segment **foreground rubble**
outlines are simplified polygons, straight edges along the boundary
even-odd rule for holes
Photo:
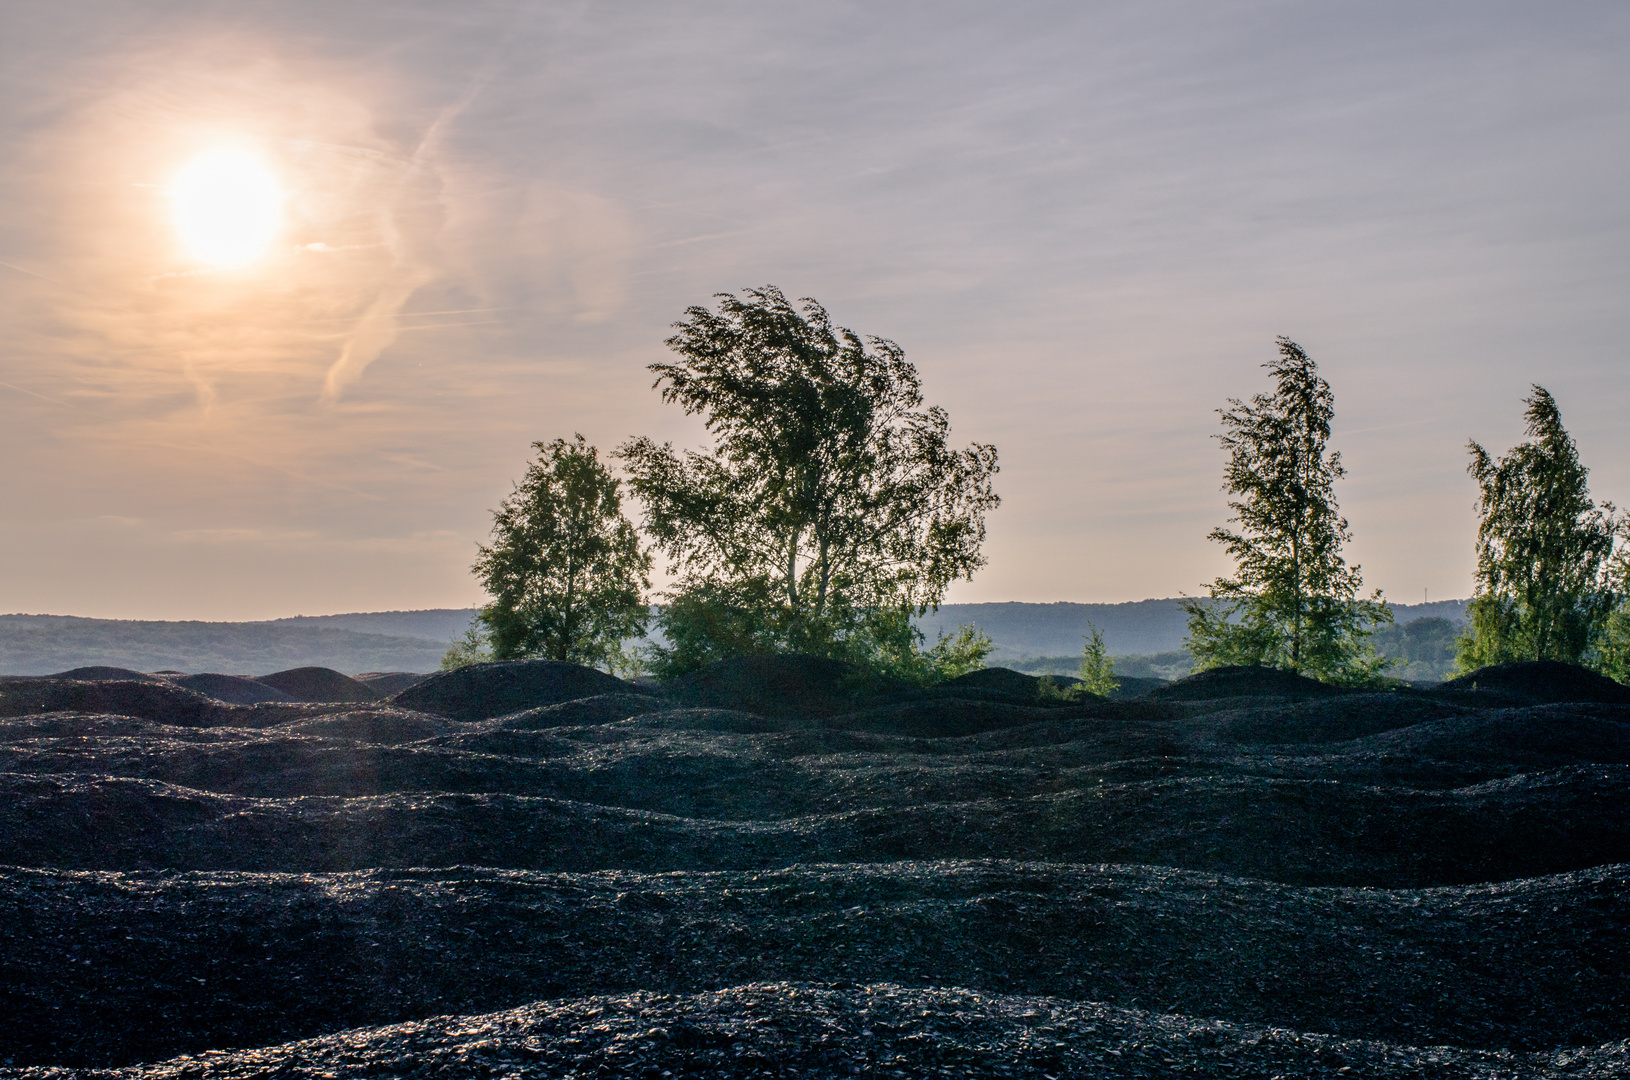
[[[1514,1080],[1630,1076],[1630,1046],[1621,1041],[1610,1045],[1521,1053],[1442,1046],[1409,1046],[1050,998],[880,984],[831,987],[793,983],[756,983],[684,996],[647,992],[540,1002],[494,1014],[442,1017],[391,1026],[350,1030],[318,1039],[237,1053],[208,1053],[119,1070],[89,1070],[72,1075],[137,1080],[226,1080],[230,1078],[463,1077],[635,1078],[864,1077],[1034,1078],[1265,1077],[1349,1077]],[[43,1080],[69,1075],[64,1069],[2,1070],[0,1076]]]
[[[673,698],[578,668],[513,666],[420,684],[421,704],[229,703],[140,679],[16,680],[0,687],[0,1076],[711,1076],[1630,1076],[1630,704],[1595,675],[1521,666],[1439,692],[1345,693],[1279,673],[1219,672],[1131,701],[1069,703],[1023,693],[1024,677],[995,672],[929,693],[797,687],[813,670],[761,662],[680,687]]]
[[[1499,884],[1417,890],[1309,889],[1160,868],[987,861],[792,867],[771,872],[562,874],[472,868],[307,875],[10,872],[0,878],[0,905],[18,915],[0,933],[0,973],[9,995],[0,1017],[0,1042],[27,1059],[79,1064],[119,1063],[304,1037],[336,1029],[445,1013],[483,1012],[519,1001],[640,990],[686,993],[763,980],[851,984],[885,982],[1088,1000],[1390,1041],[1528,1048],[1599,1043],[1626,1036],[1630,1011],[1630,865]]]

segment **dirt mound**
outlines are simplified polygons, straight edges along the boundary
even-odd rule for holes
[[[1017,704],[1039,704],[1052,707],[1069,704],[1058,693],[1078,686],[1083,681],[1075,675],[1054,674],[1035,676],[1005,668],[996,667],[977,670],[925,689],[922,696],[1005,701]],[[1171,684],[1167,679],[1117,676],[1115,689],[1106,697],[1110,700],[1126,700],[1143,697],[1152,691]]]
[[[1117,689],[1110,695],[1111,699],[1123,700],[1145,696],[1155,690],[1171,685],[1171,680],[1149,677],[1116,676]]]
[[[211,673],[171,677],[167,680],[170,684],[189,689],[229,704],[247,705],[267,701],[292,701],[296,699],[272,686],[246,677]]]
[[[1157,1076],[1212,1077],[1364,1076],[1385,1080],[1439,1076],[1552,1080],[1564,1077],[1620,1077],[1630,1065],[1630,1048],[1622,1042],[1530,1053],[1443,1046],[1408,1046],[1275,1026],[1234,1023],[1167,1010],[1158,1012],[1063,998],[886,983],[863,985],[756,982],[683,994],[650,991],[555,998],[484,1015],[444,1015],[251,1050],[221,1051],[124,1069],[113,1075],[134,1080],[185,1077],[211,1080],[252,1076],[305,1077],[443,1075],[633,1078],[698,1077],[739,1080],[755,1077],[952,1077],[980,1080],[1057,1080],[1062,1076],[1139,1080]],[[8,1075],[46,1080],[63,1074],[38,1068]]]
[[[635,687],[613,676],[578,664],[541,660],[516,660],[474,664],[434,675],[390,698],[394,705],[463,720],[485,719],[573,700],[604,695],[639,693]]]
[[[1470,710],[1435,697],[1402,693],[1372,693],[1313,698],[1280,704],[1263,704],[1213,713],[1194,725],[1208,738],[1221,742],[1273,744],[1319,743],[1344,742],[1391,730],[1464,715]]]
[[[976,670],[937,685],[952,694],[964,689],[994,690],[1029,702],[1039,697],[1040,678],[1003,667],[990,667]]]
[[[763,715],[827,716],[852,710],[870,698],[908,693],[913,689],[899,680],[873,675],[842,661],[799,654],[775,654],[737,657],[717,662],[673,681],[664,688],[669,696],[682,705],[738,710]]]
[[[402,672],[367,672],[353,677],[376,692],[382,698],[395,694],[429,678],[429,674]]]
[[[28,916],[0,922],[0,954],[11,1004],[0,1016],[0,1042],[16,1060],[99,1066],[221,1047],[265,1044],[357,1027],[550,998],[549,1010],[589,988],[605,993],[651,993],[626,1050],[678,1071],[683,1051],[737,1045],[734,1039],[691,1038],[662,1018],[678,996],[760,979],[809,982],[865,997],[864,984],[951,985],[965,1009],[972,994],[1018,994],[1012,1020],[1029,1025],[1031,1053],[1075,1053],[1083,1067],[1051,1074],[1097,1076],[1130,1054],[1144,1075],[1213,1075],[1165,1065],[1168,1056],[1193,1064],[1243,1052],[1263,1037],[1223,1038],[1251,1023],[1275,1023],[1283,1049],[1305,1040],[1287,1028],[1325,1032],[1313,1047],[1337,1047],[1337,1038],[1510,1047],[1598,1044],[1630,1035],[1630,983],[1621,977],[1630,939],[1630,872],[1623,866],[1499,885],[1405,892],[1309,890],[1157,868],[959,861],[721,873],[564,875],[492,870],[376,870],[344,875],[0,872],[0,905]],[[861,1010],[824,1045],[863,1057],[886,1038],[948,1054],[984,1041],[986,1030],[975,1017],[920,1007],[934,991],[899,992],[914,1005],[900,1015]],[[1159,1000],[1166,1013],[1230,1018],[1174,1046],[1122,1043],[1112,1006]],[[636,1017],[602,1000],[600,1030],[533,1030],[535,1054],[554,1054],[545,1075],[561,1075],[592,1046]],[[785,1006],[741,1000],[717,1018],[743,1039],[770,1015],[821,1014],[824,990],[784,988]],[[423,1046],[404,1056],[332,1061],[343,1075],[407,1075],[439,1060]],[[1040,995],[1072,1000],[1108,1028],[1062,1036]],[[197,1060],[187,1075],[235,1060],[238,1076],[279,1073],[278,1056],[252,1051]],[[1268,1058],[1229,1058],[1242,1075],[1334,1075],[1341,1066],[1318,1051],[1300,1067],[1242,1068]],[[1346,1064],[1367,1074],[1398,1054],[1349,1047]],[[484,1023],[436,1021],[486,1044],[501,1033]],[[377,1051],[379,1034],[348,1030],[343,1043],[356,1053]],[[989,1057],[935,1060],[1001,1066],[1024,1058],[988,1050]],[[280,1051],[317,1063],[323,1054],[311,1046]],[[1190,1032],[1181,1015],[1159,1018]],[[484,1075],[466,1061],[458,1075]],[[647,1075],[621,1066],[612,1076]]]
[[[548,762],[513,761],[497,773],[480,761],[370,747],[347,751],[297,750],[283,773],[256,772],[256,755],[224,751],[212,757],[241,764],[235,786],[267,797],[214,794],[187,785],[186,760],[173,756],[172,782],[66,774],[0,774],[0,834],[11,838],[8,859],[16,865],[91,870],[161,867],[195,870],[333,872],[382,867],[479,865],[553,871],[763,869],[814,862],[863,863],[903,859],[997,858],[1160,865],[1303,885],[1419,887],[1503,880],[1630,861],[1630,774],[1625,766],[1572,767],[1448,791],[1392,790],[1326,781],[1188,777],[1105,784],[1088,789],[961,802],[919,801],[789,817],[799,798],[797,771],[716,755],[649,755],[556,774]],[[898,784],[874,772],[853,775],[851,805]],[[517,778],[532,780],[531,790],[569,790],[583,800],[512,794]],[[942,774],[921,776],[917,795],[932,798],[934,785],[960,782]],[[118,830],[86,830],[86,817],[123,823]],[[446,785],[431,792],[411,783],[434,775]],[[611,805],[613,799],[646,802],[648,810]],[[399,793],[357,795],[385,786]]]
[[[1630,688],[1596,672],[1580,666],[1556,661],[1527,661],[1488,666],[1440,684],[1439,692],[1492,692],[1511,694],[1538,703],[1591,702],[1630,704]]]
[[[128,681],[151,682],[161,681],[158,676],[119,667],[93,665],[80,667],[48,676],[46,678],[86,681]]]
[[[340,707],[334,703],[313,703],[286,700],[260,702],[248,705],[232,705],[222,704],[218,706],[214,724],[224,727],[256,729],[267,729],[298,721],[332,714]]]
[[[1180,701],[1209,700],[1239,697],[1274,697],[1295,699],[1336,695],[1345,692],[1341,689],[1301,675],[1275,668],[1252,666],[1224,666],[1195,673],[1150,692],[1147,696],[1154,699]]]
[[[1576,703],[1484,712],[1468,712],[1355,740],[1341,749],[1350,753],[1371,752],[1418,759],[1495,761],[1535,769],[1547,769],[1576,764],[1630,764],[1630,707]]]
[[[156,726],[152,721],[126,716],[58,712],[0,720],[0,745],[26,742],[33,744],[42,739],[74,739],[95,740],[113,737],[154,736]]]
[[[635,686],[574,665],[494,664],[429,678],[388,704],[221,703],[154,681],[0,681],[0,805],[0,943],[0,1080],[22,1063],[111,1064],[197,1054],[125,1075],[572,1075],[866,1075],[1584,1075],[1629,1064],[1630,887],[1630,704],[1537,704],[1508,690],[1345,692],[1258,668],[1208,673],[1167,696],[1055,704],[1014,700],[1011,672],[928,690],[868,682],[842,666],[785,657],[715,668],[676,688]],[[684,700],[685,692],[739,701],[786,692],[791,702],[752,709]],[[240,1052],[233,1049],[328,1034],[317,1042]],[[436,714],[401,707],[429,690]]]
[[[636,715],[670,708],[671,703],[665,699],[637,693],[607,693],[558,703],[504,716],[500,724],[505,729],[519,731],[538,730],[566,726],[581,726],[614,723]]]
[[[1061,710],[999,701],[977,701],[945,699],[887,704],[825,720],[823,726],[841,730],[855,730],[916,738],[956,738],[996,730],[1056,720]]]
[[[578,734],[581,729],[569,727],[558,727],[534,731],[517,731],[504,729],[500,720],[480,722],[451,721],[463,726],[463,730],[426,741],[422,748],[456,752],[541,760],[562,758],[556,771],[557,781],[561,774],[570,775],[572,771],[569,759],[584,752],[583,744],[569,736]],[[530,790],[537,791],[538,785]]]
[[[359,703],[379,700],[382,695],[370,687],[335,670],[323,667],[300,667],[259,677],[258,681],[275,689],[296,701],[319,703]]]
[[[278,731],[293,734],[319,736],[329,739],[381,745],[392,745],[419,741],[445,735],[457,729],[458,722],[399,709],[375,708],[299,720],[279,727]]]
[[[175,726],[204,726],[217,722],[221,704],[195,691],[154,681],[83,681],[40,679],[0,683],[0,717],[63,711],[115,714],[136,717]]]
[[[798,717],[769,718],[738,710],[699,708],[665,709],[654,711],[631,717],[628,723],[645,728],[680,731],[699,731],[744,734],[764,734],[808,730],[814,727],[814,721]]]

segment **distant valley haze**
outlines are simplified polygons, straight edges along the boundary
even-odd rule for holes
[[[0,615],[0,676],[49,674],[97,664],[146,671],[169,670],[257,675],[304,666],[330,667],[351,674],[380,671],[435,671],[449,644],[470,626],[476,609],[430,609],[295,617],[256,622],[109,620],[43,615]],[[1166,653],[1181,649],[1187,624],[1178,599],[1155,599],[1117,605],[1000,603],[947,605],[917,621],[929,641],[964,624],[980,627],[997,645],[988,662],[995,667],[1040,658],[1055,660],[1043,670],[1071,670],[1089,625],[1102,631],[1109,652],[1122,656]],[[1462,623],[1465,600],[1396,607],[1398,623],[1433,617]]]
[[[1334,445],[1349,471],[1335,489],[1354,536],[1345,553],[1395,605],[1470,595],[1476,522],[1466,440],[1501,451],[1522,439],[1522,398],[1537,381],[1554,393],[1599,498],[1630,502],[1630,200],[1630,8],[1623,4],[1158,2],[549,4],[503,0],[261,4],[0,1],[0,610],[181,625],[233,623],[285,660],[328,633],[332,666],[428,667],[451,634],[377,615],[288,620],[292,612],[468,611],[484,601],[469,567],[536,441],[581,434],[605,452],[634,435],[699,447],[708,433],[650,389],[672,322],[717,293],[768,284],[821,301],[838,324],[897,341],[921,374],[926,402],[948,409],[954,444],[993,443],[1001,453],[983,571],[952,586],[936,628],[972,604],[1006,652],[1080,647],[1068,617],[1035,639],[999,614],[1009,602],[1107,604],[1202,592],[1231,562],[1206,533],[1227,520],[1216,409],[1262,390],[1278,333],[1304,345],[1336,392]],[[4,617],[0,635],[66,642],[77,624]],[[1113,651],[1153,652],[1171,630],[1141,637],[1106,621]],[[173,654],[243,670],[253,651]],[[181,641],[156,628],[144,664]]]

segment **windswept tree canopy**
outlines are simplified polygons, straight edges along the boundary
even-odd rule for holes
[[[1468,443],[1471,460],[1467,470],[1479,485],[1476,590],[1469,612],[1470,633],[1462,639],[1458,659],[1462,670],[1513,660],[1556,660],[1576,663],[1586,659],[1616,602],[1610,572],[1615,538],[1620,528],[1610,503],[1598,508],[1588,493],[1587,474],[1551,393],[1535,384],[1526,402],[1526,441],[1496,460],[1475,440]]]
[[[948,446],[949,418],[941,407],[924,407],[919,376],[897,344],[834,326],[820,303],[805,298],[796,309],[775,287],[720,295],[717,311],[692,306],[667,343],[679,359],[651,366],[665,400],[702,417],[715,442],[711,450],[675,452],[671,445],[637,437],[620,448],[653,541],[671,558],[679,583],[663,623],[684,667],[730,652],[783,648],[833,655],[878,647],[878,633],[909,643],[909,615],[937,606],[950,582],[983,566],[984,515],[1000,503],[991,486],[998,459],[993,445]],[[681,627],[672,619],[687,610],[696,617]]]
[[[1373,678],[1386,664],[1365,641],[1372,626],[1391,621],[1391,612],[1378,593],[1362,600],[1360,567],[1346,565],[1340,549],[1351,538],[1336,501],[1333,483],[1345,474],[1338,452],[1327,449],[1334,411],[1334,395],[1313,361],[1294,341],[1279,337],[1279,357],[1265,365],[1274,379],[1274,392],[1257,394],[1247,403],[1233,398],[1220,414],[1224,431],[1217,437],[1229,455],[1224,484],[1238,529],[1215,528],[1208,537],[1222,544],[1236,561],[1235,576],[1216,579],[1209,588],[1211,601],[1189,601],[1190,648],[1201,668],[1232,664],[1275,666],[1331,681],[1360,682]]]

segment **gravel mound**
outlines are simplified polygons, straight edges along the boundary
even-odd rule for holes
[[[1110,695],[1111,699],[1122,700],[1146,696],[1154,690],[1171,685],[1171,680],[1151,677],[1116,676],[1117,689]]]
[[[157,726],[151,721],[128,716],[61,712],[0,719],[0,742],[8,746],[24,745],[39,746],[41,740],[68,739],[90,741],[125,736],[158,737]],[[197,729],[178,729],[190,732]]]
[[[139,681],[152,682],[161,681],[158,676],[125,668],[93,665],[80,667],[48,676],[48,678],[84,681]]]
[[[268,701],[292,701],[297,699],[272,686],[246,677],[211,673],[169,677],[167,681],[171,684],[195,691],[225,703],[245,705]]]
[[[1211,700],[1239,697],[1272,697],[1294,699],[1330,696],[1344,693],[1341,689],[1298,674],[1274,668],[1247,666],[1225,666],[1198,672],[1151,691],[1147,696],[1155,699],[1179,701]]]
[[[766,715],[827,716],[850,711],[868,698],[911,693],[912,688],[899,680],[870,675],[843,661],[798,654],[741,656],[720,661],[668,683],[664,689],[678,704],[735,710]]]
[[[816,721],[798,717],[768,718],[747,712],[726,709],[692,708],[680,709],[664,708],[660,710],[632,716],[628,723],[651,729],[681,731],[699,731],[744,734],[771,734],[815,729]]]
[[[602,695],[639,693],[637,688],[615,677],[581,665],[546,660],[520,660],[473,664],[451,671],[438,673],[390,698],[398,706],[462,720],[481,720],[563,702]]]
[[[1630,764],[1630,707],[1578,705],[1574,704],[1473,713],[1389,731],[1352,742],[1342,749],[1354,753],[1368,752],[1425,760],[1493,761],[1514,764],[1526,769],[1548,769],[1585,761],[1604,764]]]
[[[0,717],[62,711],[112,713],[180,726],[204,726],[217,721],[222,705],[195,691],[154,681],[92,681],[32,679],[0,683]]]
[[[992,690],[1009,695],[1018,700],[1029,702],[1036,700],[1039,696],[1040,678],[1007,668],[994,667],[975,670],[938,685],[954,695],[965,689]]]
[[[1439,692],[1491,691],[1519,696],[1536,703],[1593,702],[1630,704],[1630,688],[1601,674],[1579,666],[1555,661],[1527,661],[1488,666],[1440,684]]]
[[[580,726],[613,723],[637,715],[670,708],[671,703],[665,699],[638,693],[606,693],[527,710],[502,717],[499,723],[504,729],[517,731],[536,730],[567,726]]]
[[[279,727],[279,733],[321,737],[325,739],[387,746],[422,741],[458,731],[461,726],[458,722],[401,709],[377,708],[350,711],[299,720]]]
[[[380,692],[335,670],[323,667],[303,667],[287,670],[260,677],[258,681],[272,687],[296,701],[330,703],[355,703],[377,701],[382,696]]]
[[[376,692],[381,698],[395,694],[429,678],[429,674],[402,672],[369,672],[356,675],[354,678]]]
[[[916,738],[942,738],[966,736],[994,730],[1051,722],[1057,718],[1058,710],[1032,705],[1024,705],[993,701],[946,700],[906,702],[876,706],[862,711],[826,719],[825,726],[842,730],[858,730]]]
[[[1467,690],[1355,692],[1256,668],[1211,672],[1133,700],[1022,698],[1009,672],[926,690],[860,679],[852,670],[794,657],[717,666],[678,686],[630,684],[575,665],[491,664],[431,677],[386,703],[221,702],[154,680],[0,680],[0,1066],[0,1076],[47,1076],[43,1066],[129,1066],[129,1076],[338,1077],[680,1076],[1624,1076],[1630,1064],[1630,705],[1600,700],[1601,685],[1553,670]]]
[[[960,861],[859,866],[801,866],[760,873],[546,875],[484,869],[373,871],[347,875],[0,872],[0,902],[27,918],[0,923],[0,970],[12,1006],[0,1014],[0,1037],[15,1062],[113,1065],[208,1049],[269,1044],[353,1027],[551,999],[555,1010],[584,995],[629,995],[647,1005],[757,980],[853,988],[902,983],[918,1003],[955,986],[952,997],[1046,996],[1096,1015],[1159,1004],[1175,1031],[1274,1023],[1290,1048],[1294,1029],[1324,1033],[1327,1039],[1483,1046],[1496,1063],[1516,1051],[1599,1045],[1630,1036],[1630,866],[1500,884],[1429,890],[1305,889],[1158,868]],[[1081,1068],[1132,1053],[1157,1075],[1171,1074],[1165,1059],[1209,1061],[1205,1040],[1142,1056],[1117,1033],[1106,1043],[1084,1028],[1068,1039],[1032,1037],[1041,1050],[1065,1044]],[[864,1049],[867,1038],[936,1030],[986,1037],[976,1017],[936,1008],[855,1025],[837,1045]],[[662,1037],[633,1062],[685,1060],[649,1054],[708,1048]],[[745,1034],[762,1012],[721,1011],[719,1023]],[[533,1045],[581,1063],[563,1034]],[[944,1048],[927,1038],[903,1041],[929,1055]],[[819,1011],[818,997],[771,1014]],[[985,1065],[1014,1060],[993,1050]],[[1346,1064],[1387,1061],[1382,1052]]]
[[[1471,709],[1434,697],[1394,692],[1311,698],[1279,704],[1257,703],[1247,708],[1227,708],[1207,715],[1200,727],[1210,739],[1221,742],[1252,744],[1295,744],[1343,742],[1386,731],[1468,714]]]
[[[1024,798],[918,803],[791,817],[771,816],[798,798],[767,784],[756,791],[738,783],[746,767],[682,756],[639,762],[648,769],[666,765],[669,783],[637,789],[658,807],[647,809],[549,797],[468,790],[495,783],[475,762],[435,761],[431,750],[415,756],[465,792],[413,791],[412,762],[377,748],[366,754],[313,753],[298,786],[322,795],[244,798],[159,780],[64,774],[0,774],[0,827],[15,865],[93,870],[170,867],[192,870],[335,872],[374,867],[477,865],[559,871],[765,869],[799,863],[971,857],[1149,864],[1247,876],[1291,884],[1408,887],[1506,880],[1630,860],[1630,766],[1570,767],[1445,791],[1391,791],[1329,781],[1195,778],[1112,784]],[[589,799],[630,791],[627,767],[589,776]],[[288,779],[245,771],[240,786],[274,791]],[[513,763],[507,771],[550,780],[548,764]],[[379,784],[382,777],[399,793],[367,796],[340,793]],[[86,817],[122,826],[87,831]],[[887,786],[888,777],[857,778],[862,796],[868,780]]]
[[[1056,1080],[1065,1075],[1117,1080],[1178,1075],[1187,1077],[1296,1076],[1434,1077],[1521,1080],[1622,1075],[1630,1065],[1630,1049],[1623,1042],[1537,1053],[1401,1045],[1054,998],[884,984],[830,986],[760,982],[690,994],[647,992],[545,1001],[488,1015],[454,1016],[352,1031],[298,1043],[230,1054],[220,1052],[97,1074],[106,1077],[250,1077],[509,1076],[635,1078],[704,1077],[936,1077]],[[62,1077],[61,1070],[0,1070],[3,1077]]]

